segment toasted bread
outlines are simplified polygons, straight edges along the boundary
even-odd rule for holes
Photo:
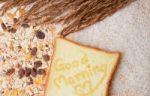
[[[118,52],[109,52],[94,48],[85,46],[72,42],[72,41],[60,38],[57,38],[56,40],[53,58],[51,68],[48,79],[45,94],[45,96],[108,96],[108,92],[112,76],[120,59],[120,53]]]

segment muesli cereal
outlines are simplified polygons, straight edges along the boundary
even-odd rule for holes
[[[54,39],[57,35],[58,31],[57,30],[57,26],[53,25],[46,25],[42,27],[40,26],[35,27],[30,25],[31,24],[24,23],[19,26],[14,26],[17,21],[19,16],[23,15],[25,11],[25,9],[20,9],[22,10],[14,11],[12,10],[7,12],[4,16],[0,18],[1,23],[0,32],[0,96],[43,96],[46,80],[48,70],[50,65],[51,59],[51,57],[53,53],[53,43]]]

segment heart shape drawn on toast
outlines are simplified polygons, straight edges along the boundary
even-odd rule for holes
[[[95,71],[99,71],[98,70],[103,73],[103,74],[101,78],[94,87],[91,80],[88,80],[81,84],[76,85],[74,88],[76,93],[77,94],[83,96],[81,95],[86,95],[87,96],[87,95],[92,93],[93,92],[97,89],[98,89],[98,88],[103,82],[106,77],[107,71],[107,66],[108,65],[104,64],[101,66],[101,68],[96,67],[95,70]]]
[[[92,88],[92,82],[91,81],[87,81],[81,84],[79,84],[75,86],[75,90],[76,94],[81,95],[88,93]]]

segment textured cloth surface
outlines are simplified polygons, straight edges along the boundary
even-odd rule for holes
[[[89,45],[94,47],[98,47],[104,49],[112,51],[119,51],[122,53],[122,57],[120,65],[119,65],[114,77],[112,83],[110,90],[110,96],[150,96],[150,0],[138,0],[134,2],[129,6],[123,9],[111,16],[107,18],[103,21],[99,22],[80,32],[71,34],[67,37],[82,44]]]

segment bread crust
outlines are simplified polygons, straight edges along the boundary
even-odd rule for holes
[[[116,53],[118,54],[118,58],[113,69],[112,68],[111,74],[107,83],[106,81],[107,84],[106,87],[106,94],[105,92],[106,96],[109,96],[110,92],[109,94],[110,85],[111,87],[111,82],[113,78],[117,68],[121,60],[121,53],[117,51],[117,52],[106,51],[106,50],[94,47],[87,45],[81,45],[81,44],[71,40],[61,37],[57,37],[55,40],[54,50],[56,49],[56,44],[57,46],[56,42],[57,44],[57,39],[60,39],[58,38],[65,40],[65,41],[69,41],[69,42],[77,45],[88,49],[92,49],[96,51],[101,51],[112,54],[113,52],[113,54]],[[46,91],[48,84],[50,72],[52,67],[51,67],[55,56],[55,50],[54,52],[52,57],[51,64],[51,65],[49,69],[46,82],[46,86],[44,94],[44,96],[46,96],[46,95],[47,89]]]
[[[107,85],[106,96],[109,96],[110,92],[111,91],[109,91],[112,83],[111,83],[114,77],[116,70],[117,72],[117,67],[118,67],[121,61],[121,57],[122,57],[120,52],[118,52],[119,56],[117,62],[116,60],[115,66],[111,73],[111,75],[107,83]]]

